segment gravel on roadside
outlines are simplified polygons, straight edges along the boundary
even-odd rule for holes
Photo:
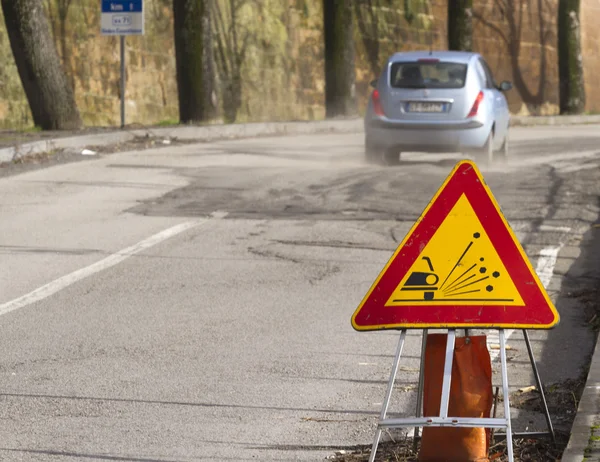
[[[0,162],[0,178],[14,175],[25,172],[60,164],[97,159],[100,156],[120,152],[135,150],[141,150],[162,147],[190,144],[198,141],[195,140],[181,140],[174,138],[155,137],[148,134],[145,136],[137,136],[130,140],[102,146],[88,146],[85,150],[63,149],[56,149],[46,152],[30,154],[18,157],[10,162]],[[27,141],[37,141],[32,139]]]

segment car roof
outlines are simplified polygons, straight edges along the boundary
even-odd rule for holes
[[[429,59],[436,58],[453,62],[468,64],[472,58],[479,55],[478,53],[461,51],[443,51],[435,50],[431,51],[427,50],[421,51],[397,52],[390,57],[389,61],[396,61],[405,60],[412,61],[420,59]]]

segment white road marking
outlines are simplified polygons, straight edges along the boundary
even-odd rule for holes
[[[536,270],[541,282],[546,289],[551,281],[559,252],[563,245],[562,243],[561,245],[554,247],[546,248],[541,251],[540,254],[537,265]]]
[[[537,263],[536,272],[541,282],[546,290],[551,281],[559,252],[564,244],[561,243],[560,245],[552,247],[548,247],[541,250]],[[491,345],[498,345],[500,344],[498,331],[494,330],[488,334],[487,341],[488,349],[490,349]],[[490,356],[492,361],[496,360],[500,353],[500,350],[490,350]],[[506,342],[515,331],[514,329],[509,329],[505,331]]]
[[[83,279],[116,265],[134,255],[150,248],[168,239],[207,222],[211,219],[202,219],[185,222],[162,231],[118,252],[111,255],[106,258],[88,266],[61,277],[22,296],[0,305],[0,315],[8,313],[44,299]],[[223,213],[219,213],[219,218],[224,217]]]
[[[545,225],[541,225],[539,228],[540,232],[541,231],[560,232],[567,233],[571,231],[571,227],[561,226]]]

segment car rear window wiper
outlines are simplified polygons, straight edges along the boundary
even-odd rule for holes
[[[423,84],[418,84],[414,85],[405,85],[397,87],[395,88],[400,88],[417,89],[422,89],[429,88],[427,85]]]

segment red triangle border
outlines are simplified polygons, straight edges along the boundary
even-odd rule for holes
[[[507,222],[503,218],[500,209],[474,163],[461,160],[454,169],[381,273],[352,317],[352,325],[357,330],[377,330],[381,329],[477,327],[482,328],[525,328],[529,329],[550,328],[559,323],[559,316]],[[524,306],[484,305],[418,305],[384,306],[391,295],[454,206],[463,193],[465,194],[524,302]]]

